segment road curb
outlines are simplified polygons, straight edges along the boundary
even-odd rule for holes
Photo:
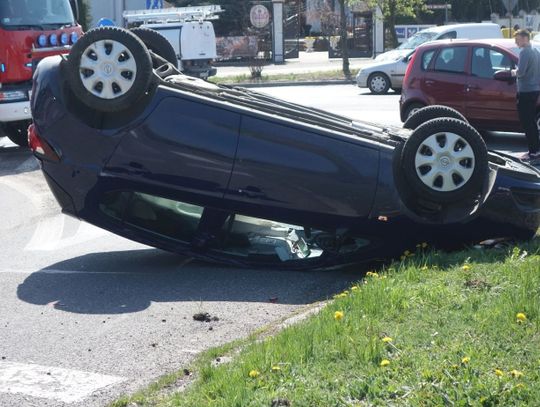
[[[330,85],[353,84],[357,83],[353,80],[325,80],[321,81],[271,81],[259,83],[251,82],[228,84],[226,85],[248,88],[277,87],[296,86],[319,86]]]

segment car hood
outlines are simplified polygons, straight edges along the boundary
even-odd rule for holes
[[[379,62],[386,61],[395,61],[409,54],[413,50],[409,49],[393,49],[395,50],[388,51],[379,55],[375,58],[375,61]]]

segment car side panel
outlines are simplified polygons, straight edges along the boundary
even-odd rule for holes
[[[345,217],[355,217],[368,216],[372,207],[377,185],[379,154],[378,145],[357,140],[348,141],[343,138],[333,137],[309,129],[256,117],[245,116],[242,121],[240,138],[237,156],[227,198],[240,203],[260,205],[261,214],[285,215],[288,210],[301,210],[307,213]]]
[[[205,197],[222,198],[230,177],[237,144],[240,115],[231,111],[215,107],[180,97],[165,97],[143,124],[125,133],[117,149],[103,171],[109,175],[168,188],[172,191],[178,191],[196,194]]]

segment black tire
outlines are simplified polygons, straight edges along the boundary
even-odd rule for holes
[[[467,123],[455,118],[437,118],[423,124],[413,131],[403,148],[400,162],[406,182],[413,192],[426,201],[443,204],[449,204],[459,201],[469,202],[478,198],[483,190],[484,182],[488,172],[488,161],[486,145],[482,138],[474,128]],[[438,148],[438,152],[433,151],[433,147]]]
[[[155,30],[144,27],[138,27],[131,29],[131,32],[137,36],[145,45],[148,49],[161,57],[170,63],[176,68],[178,68],[178,61],[176,53],[172,45],[165,37]],[[154,68],[157,68],[163,64],[153,58],[152,60]]]
[[[404,123],[403,127],[409,129],[413,130],[422,124],[432,119],[446,117],[458,119],[465,122],[469,122],[462,114],[456,110],[447,106],[439,105],[431,105],[422,108],[409,115]]]
[[[31,122],[26,120],[24,121],[20,121],[7,123],[3,125],[3,134],[1,131],[0,133],[6,136],[15,144],[21,147],[28,147],[28,142],[27,129]]]
[[[152,79],[152,62],[149,54],[143,42],[136,36],[127,30],[117,27],[106,26],[90,30],[75,43],[69,55],[66,65],[66,77],[73,93],[82,103],[91,108],[101,112],[114,112],[124,110],[132,106],[149,90]],[[99,65],[102,76],[98,75],[95,70],[81,66],[89,60],[96,62],[100,58],[105,62]],[[103,47],[101,57],[93,50],[97,42]],[[115,46],[120,51],[115,58],[107,59],[113,52]],[[110,77],[108,85],[102,80],[103,76]],[[118,69],[126,62],[131,62],[130,66],[126,64],[122,70]]]
[[[412,103],[406,107],[404,117],[405,117],[405,121],[413,114],[417,111],[425,107],[426,106],[420,103]]]
[[[374,94],[386,94],[390,88],[391,83],[387,75],[383,73],[379,72],[375,72],[370,75],[367,82],[369,90]]]

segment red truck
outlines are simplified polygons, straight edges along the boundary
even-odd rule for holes
[[[81,26],[77,23],[78,9],[76,0],[0,0],[0,137],[6,136],[15,143],[21,146],[27,146],[27,128],[31,118],[31,114],[29,100],[32,87],[32,75],[39,61],[45,57],[53,55],[66,54],[82,34]]]

